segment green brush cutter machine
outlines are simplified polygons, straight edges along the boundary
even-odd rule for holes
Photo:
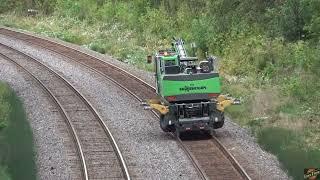
[[[146,109],[152,109],[157,111],[160,115],[160,126],[163,131],[168,132],[175,132],[179,136],[181,132],[190,131],[207,131],[211,132],[215,129],[223,127],[224,121],[224,108],[233,104],[239,104],[239,101],[221,94],[219,74],[214,68],[215,58],[211,57],[207,58],[207,60],[200,61],[195,57],[189,57],[185,49],[183,39],[174,39],[171,49],[158,51],[154,56],[148,56],[147,61],[150,63],[154,62],[156,82],[156,89],[158,96],[153,99],[146,100],[143,104]]]

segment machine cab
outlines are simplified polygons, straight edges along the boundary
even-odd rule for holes
[[[219,73],[214,72],[213,64],[210,58],[202,61],[198,61],[197,57],[188,57],[182,40],[176,40],[171,49],[163,50],[158,51],[154,56],[148,56],[148,63],[154,62],[155,75],[157,95],[158,94],[169,102],[180,102],[188,100],[192,101],[196,100],[197,101],[206,100],[210,99],[212,94],[215,96],[220,93]]]
[[[161,91],[161,77],[162,79],[165,74],[179,74],[180,72],[180,66],[178,58],[179,58],[177,54],[173,51],[169,50],[160,50],[156,55],[154,58],[155,73],[156,79],[157,89],[157,93],[160,93]]]

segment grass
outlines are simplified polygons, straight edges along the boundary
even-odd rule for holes
[[[11,179],[15,180],[26,179],[31,180],[36,179],[36,173],[34,157],[33,141],[33,137],[31,129],[28,123],[24,109],[21,101],[9,86],[3,83],[0,83],[0,103],[1,117],[7,117],[0,120],[7,123],[0,131],[0,179],[8,180]]]

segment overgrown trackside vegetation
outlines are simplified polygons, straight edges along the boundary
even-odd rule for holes
[[[0,82],[0,180],[11,180],[26,179],[31,180],[36,179],[35,166],[34,160],[33,143],[32,132],[26,119],[25,113],[21,102],[11,89],[5,84]]]
[[[209,0],[134,0],[130,1],[116,0],[22,0],[13,1],[2,0],[0,7],[1,17],[0,22],[4,25],[26,29],[70,42],[85,46],[101,53],[108,53],[125,62],[147,69],[153,68],[144,64],[146,55],[169,44],[172,36],[182,37],[188,42],[195,42],[197,46],[197,55],[203,59],[205,52],[220,57],[220,71],[223,77],[224,91],[242,99],[243,105],[229,108],[229,114],[242,125],[249,126],[265,148],[278,156],[290,173],[297,179],[302,179],[294,171],[299,172],[303,170],[304,166],[320,166],[319,161],[311,162],[309,157],[320,158],[317,150],[320,146],[320,85],[319,81],[320,69],[320,0],[217,0],[213,1]],[[278,149],[279,143],[272,143],[268,141],[269,136],[279,140],[293,136],[298,133],[303,147],[291,142],[290,148]],[[286,154],[290,154],[298,152],[302,154],[300,160],[306,163],[295,166],[291,158],[287,158]],[[33,17],[25,17],[27,8],[39,9],[39,14]],[[275,132],[274,127],[282,128],[285,135]]]
[[[305,149],[305,143],[303,139],[303,134],[298,132],[276,127],[267,128],[260,131],[259,136],[259,143],[267,150],[273,153],[278,155],[279,159],[287,169],[291,175],[297,179],[303,179],[303,175],[301,172],[301,167],[318,167],[320,163],[320,159],[317,157],[320,157],[320,151],[315,149]],[[274,138],[276,137],[282,137],[280,138]]]

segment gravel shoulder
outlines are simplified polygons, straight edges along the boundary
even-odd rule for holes
[[[118,128],[123,133],[119,133],[116,129],[114,133],[118,139],[124,137],[129,138],[128,141],[120,142],[121,146],[132,165],[144,167],[149,165],[149,168],[142,168],[136,170],[138,176],[155,178],[160,177],[153,173],[150,177],[150,168],[155,170],[159,175],[164,171],[168,173],[165,177],[172,179],[177,179],[177,173],[173,172],[174,176],[169,176],[172,168],[178,171],[180,166],[191,166],[187,159],[180,159],[183,153],[176,144],[172,138],[161,131],[157,122],[153,120],[149,113],[144,112],[134,100],[111,83],[91,72],[79,66],[75,66],[60,59],[58,59],[48,52],[38,51],[34,47],[32,48],[18,41],[13,41],[9,38],[0,35],[0,41],[14,45],[24,50],[29,53],[36,54],[43,58],[49,64],[64,73],[66,77],[71,79],[81,90],[91,96],[94,105],[100,109],[101,115],[107,119],[107,123],[112,127]],[[266,152],[260,148],[255,139],[250,133],[250,131],[242,128],[229,119],[227,119],[224,127],[216,131],[216,135],[219,139],[225,145],[241,164],[250,164],[245,168],[250,174],[253,173],[257,175],[252,179],[289,179],[286,173],[279,167],[281,167],[275,156]],[[116,60],[109,56],[103,55],[75,45],[58,40],[54,40],[88,53],[105,61],[116,65],[127,70],[154,86],[154,78],[153,73],[146,72]],[[192,173],[186,171],[187,169],[193,171],[191,167],[189,169],[185,167],[185,169],[180,171],[178,178],[184,179],[187,177],[192,179]],[[136,153],[144,154],[142,158],[148,160],[140,162],[134,159],[139,157],[132,156]],[[165,151],[158,154],[163,147]],[[96,88],[91,88],[93,83]],[[158,149],[156,149],[160,146],[165,146]],[[110,119],[110,113],[112,113],[112,117]],[[86,80],[81,82],[82,78]],[[156,164],[150,164],[151,161]]]

